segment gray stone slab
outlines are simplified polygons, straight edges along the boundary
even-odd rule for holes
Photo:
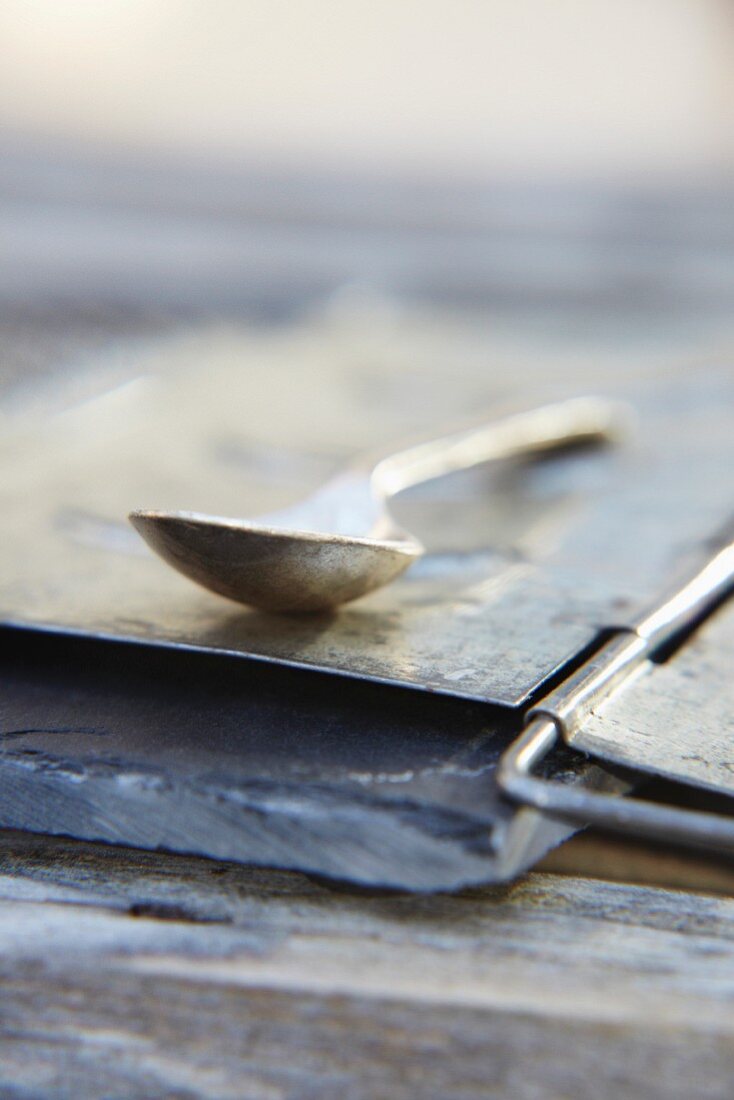
[[[500,708],[234,659],[6,630],[0,633],[0,823],[1,827],[303,870],[353,882],[415,890],[435,890],[514,877],[571,832],[571,828],[501,801],[494,783],[495,764],[517,725],[512,715]],[[562,759],[554,766],[571,781],[621,786],[600,770]]]

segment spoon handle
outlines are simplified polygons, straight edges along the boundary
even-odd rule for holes
[[[602,443],[617,440],[628,417],[626,408],[617,402],[595,397],[582,397],[562,401],[508,416],[485,425],[413,446],[383,459],[373,467],[371,478],[373,490],[385,499],[417,484],[490,461],[540,454],[583,442]]]

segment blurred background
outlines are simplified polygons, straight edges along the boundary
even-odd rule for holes
[[[632,180],[714,179],[731,170],[734,153],[734,13],[728,0],[343,0],[112,0],[100,4],[87,0],[4,0],[0,10],[0,120],[8,133],[116,149],[176,152],[208,159],[284,167],[420,173],[458,177],[495,174],[603,177]]]
[[[604,351],[684,356],[728,345],[734,290],[734,211],[731,186],[734,163],[734,6],[727,0],[218,0],[214,5],[196,0],[2,0],[0,12],[0,379],[16,387],[135,337],[220,318],[267,325],[335,308],[382,318],[392,310],[437,310],[471,315],[487,332],[542,355],[550,340],[561,341],[559,355],[579,341],[596,356]]]

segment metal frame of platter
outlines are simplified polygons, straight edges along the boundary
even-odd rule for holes
[[[579,670],[528,712],[525,728],[502,757],[496,777],[501,788],[509,798],[564,820],[695,847],[734,851],[734,820],[723,815],[659,804],[637,798],[623,798],[572,788],[556,780],[541,778],[532,772],[559,742],[584,750],[589,746],[583,733],[601,706],[614,704],[614,696],[634,683],[650,666],[650,658],[685,636],[734,592],[734,541],[715,549],[708,561],[697,567],[638,621],[633,629],[613,633]],[[659,729],[659,737],[664,739],[667,730]]]

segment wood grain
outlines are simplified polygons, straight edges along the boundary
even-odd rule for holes
[[[709,895],[537,872],[512,887],[426,897],[338,890],[296,874],[7,833],[0,848],[0,1076],[2,1096],[335,1098],[340,1097],[641,1097],[730,1098],[734,1061],[732,997],[734,990],[734,900]]]

